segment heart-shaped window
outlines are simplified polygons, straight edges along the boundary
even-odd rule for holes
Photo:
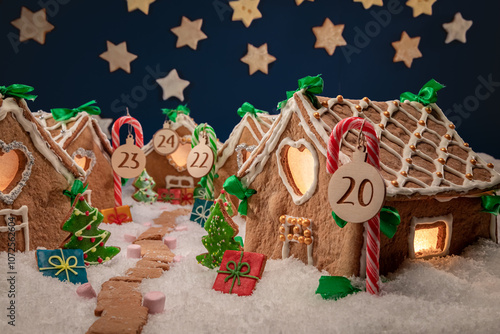
[[[28,150],[26,146],[17,141],[7,144],[0,140],[0,200],[10,205],[13,203],[30,177],[32,165],[34,164],[34,157]]]
[[[82,148],[78,148],[72,155],[72,157],[76,164],[82,168],[85,172],[85,179],[82,181],[85,182],[92,171],[96,163],[96,157],[93,151],[91,150],[86,150]]]
[[[189,139],[185,138],[181,138],[181,141],[176,151],[167,156],[168,162],[178,171],[182,171],[186,170],[187,162],[187,158],[191,150],[191,144]]]

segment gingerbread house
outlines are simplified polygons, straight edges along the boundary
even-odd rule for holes
[[[349,100],[341,98],[318,98],[322,106],[316,109],[302,90],[293,95],[269,131],[237,174],[244,186],[258,191],[248,199],[245,251],[264,253],[274,259],[294,256],[307,263],[335,275],[362,275],[365,271],[366,232],[363,224],[350,223],[341,229],[333,220],[328,199],[328,186],[331,175],[326,172],[327,147],[330,133],[337,122],[351,116],[363,117],[375,125],[380,142],[381,173],[386,183],[385,205],[397,208],[402,221],[393,239],[381,236],[380,270],[382,274],[393,271],[407,258],[424,258],[459,253],[478,238],[497,238],[496,220],[491,214],[483,212],[480,196],[499,187],[500,175],[465,143],[437,105],[432,103],[426,107],[416,102],[404,101],[375,102],[365,98],[358,100]],[[350,131],[342,141],[340,156],[341,163],[349,162],[356,144],[358,131]]]
[[[175,122],[170,123],[170,128],[176,132],[180,140],[179,145],[176,151],[166,156],[160,154],[154,150],[153,144],[153,140],[143,147],[146,157],[146,169],[148,174],[155,180],[156,184],[155,191],[159,189],[182,188],[194,188],[199,180],[190,176],[187,170],[187,157],[191,149],[191,137],[194,130],[197,125],[192,118],[187,115],[179,113]]]
[[[265,133],[269,130],[277,115],[271,115],[264,113],[260,113],[255,116],[247,112],[233,130],[227,140],[218,151],[216,167],[216,172],[219,176],[214,181],[214,188],[216,192],[215,197],[219,195],[225,180],[230,176],[236,174],[262,139]],[[237,198],[232,195],[232,202],[237,204]]]
[[[99,209],[105,209],[115,206],[114,197],[113,172],[111,162],[112,149],[108,139],[99,126],[99,122],[86,112],[80,112],[75,116],[63,121],[55,121],[51,113],[40,111],[33,114],[35,118],[41,125],[52,137],[55,142],[72,157],[75,161],[85,172],[85,176],[82,181],[88,184],[88,188],[92,195],[92,200],[95,206]]]
[[[71,208],[70,198],[64,195],[63,191],[69,189],[76,178],[81,179],[85,177],[85,173],[63,149],[53,141],[49,133],[37,122],[23,99],[8,98],[2,99],[0,95],[0,251],[22,251],[33,250],[39,247],[58,248],[62,240],[66,239],[67,233],[60,229],[60,225]]]

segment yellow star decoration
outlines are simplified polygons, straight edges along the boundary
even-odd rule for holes
[[[422,14],[432,15],[432,5],[438,0],[411,0],[407,1],[406,5],[413,8],[413,17],[416,17]]]
[[[27,40],[32,39],[43,45],[45,42],[46,34],[54,29],[54,26],[47,21],[46,16],[46,8],[42,9],[34,13],[30,11],[30,10],[23,6],[21,10],[21,17],[11,22],[12,25],[20,30],[20,34],[19,39],[21,43]]]
[[[126,72],[131,73],[130,63],[135,60],[137,56],[128,52],[126,42],[123,42],[117,45],[115,45],[109,41],[107,41],[107,51],[101,54],[100,57],[105,60],[109,62],[110,72],[113,72],[120,68]]]
[[[305,0],[295,0],[297,6],[301,5]],[[314,0],[313,0],[309,0],[307,1],[314,2]]]
[[[127,0],[128,10],[128,12],[131,12],[137,9],[141,10],[141,11],[147,15],[148,15],[149,11],[149,5],[153,3],[157,0]]]
[[[329,18],[326,18],[322,26],[314,27],[312,29],[316,37],[315,48],[324,48],[329,55],[332,56],[337,46],[342,46],[347,44],[343,37],[342,38],[342,33],[344,28],[344,24],[334,25]]]
[[[268,49],[267,42],[258,48],[248,43],[248,51],[246,55],[240,60],[249,65],[249,74],[251,75],[259,70],[264,73],[268,75],[268,65],[277,59],[273,56],[268,54]]]
[[[403,31],[400,41],[396,41],[391,43],[396,51],[396,53],[393,59],[393,62],[403,61],[408,68],[410,68],[412,64],[413,59],[422,57],[422,55],[418,48],[419,43],[421,38],[419,37],[410,38],[406,31]]]
[[[361,2],[363,5],[364,9],[369,9],[372,5],[383,6],[383,1],[381,0],[354,0],[354,2]]]
[[[173,28],[170,30],[178,37],[176,47],[179,48],[187,45],[194,50],[198,49],[197,48],[198,41],[208,38],[201,30],[201,28],[203,21],[202,19],[191,21],[183,15],[181,25]]]
[[[263,17],[257,7],[260,1],[261,0],[240,0],[234,1],[229,2],[230,6],[233,8],[234,12],[233,11],[232,21],[236,21],[241,20],[246,27],[248,28],[254,19],[257,19]]]

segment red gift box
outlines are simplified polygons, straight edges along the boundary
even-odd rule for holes
[[[172,204],[180,204],[181,193],[181,189],[176,188],[168,189],[164,189],[162,188],[158,190],[158,201],[171,203]]]
[[[180,204],[183,205],[193,205],[194,201],[194,188],[181,188],[180,199]]]
[[[233,293],[242,296],[247,296],[251,295],[258,281],[262,276],[265,266],[267,260],[267,256],[259,253],[246,252],[240,251],[226,250],[223,256],[222,262],[212,289],[226,293]]]

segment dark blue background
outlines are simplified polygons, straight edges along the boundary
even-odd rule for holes
[[[318,0],[297,6],[294,0],[262,0],[259,7],[263,17],[253,21],[248,29],[239,21],[231,21],[232,12],[224,0],[158,0],[150,6],[149,16],[138,10],[128,13],[125,0],[68,0],[30,1],[0,0],[1,53],[0,84],[23,83],[34,86],[39,97],[29,105],[33,111],[58,107],[75,107],[95,98],[106,117],[117,118],[125,114],[122,94],[131,95],[130,113],[143,124],[146,143],[165,120],[159,109],[176,107],[180,102],[175,97],[163,102],[161,87],[150,87],[154,82],[149,73],[159,69],[158,77],[162,77],[175,67],[181,77],[191,83],[183,94],[196,122],[207,122],[214,127],[221,140],[225,140],[239,120],[235,110],[246,100],[258,107],[276,113],[276,103],[285,97],[285,91],[297,89],[297,78],[322,73],[325,81],[324,96],[333,97],[340,94],[347,98],[360,98],[367,96],[374,100],[397,99],[403,91],[416,92],[432,77],[448,87],[439,92],[438,104],[456,124],[460,134],[474,149],[500,157],[498,139],[500,87],[481,87],[489,77],[500,85],[500,26],[498,1],[438,0],[433,6],[433,15],[413,18],[411,8],[405,5],[406,0],[384,0],[384,7],[373,6],[368,10],[350,0]],[[9,23],[18,18],[23,5],[35,12],[46,6],[49,20],[56,28],[47,34],[45,46],[33,41],[17,44],[19,30]],[[357,52],[346,58],[346,48],[337,48],[333,56],[329,56],[324,49],[314,49],[315,37],[310,28],[322,25],[327,16],[335,24],[345,24],[343,36],[349,45],[357,47]],[[180,24],[183,15],[192,20],[203,18],[202,30],[209,38],[199,42],[197,51],[186,47],[175,49],[177,37],[169,30]],[[110,73],[108,63],[98,56],[106,50],[106,39],[116,44],[126,40],[129,52],[139,56],[131,64],[132,74],[120,70]],[[247,51],[247,42],[257,46],[267,42],[270,54],[278,59],[269,66],[269,76],[259,72],[249,77],[248,66],[239,60]],[[424,58],[415,59],[410,70],[401,62],[393,64],[394,50],[390,43],[399,40],[403,29],[412,37],[421,36],[419,48]],[[456,12],[461,12],[465,19],[475,21],[467,34],[467,43],[454,42],[445,45],[446,33],[441,25],[452,20]],[[388,2],[398,6],[398,13],[388,15]],[[386,14],[383,27],[374,17],[382,12]],[[464,106],[462,114],[454,110],[454,104]],[[360,31],[368,34],[363,41]]]

